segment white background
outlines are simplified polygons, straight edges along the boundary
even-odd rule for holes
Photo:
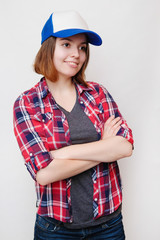
[[[33,239],[33,230],[36,211],[35,203],[36,197],[34,183],[26,169],[15,138],[13,133],[12,120],[12,111],[13,103],[20,93],[32,87],[41,78],[31,70],[34,58],[40,46],[40,33],[45,22],[53,11],[72,9],[78,10],[87,22],[90,28],[98,32],[103,37],[103,45],[98,47],[91,46],[91,54],[90,63],[87,70],[87,80],[100,82],[109,90],[133,131],[135,142],[135,148],[133,156],[128,159],[124,159],[119,161],[123,183],[123,210],[124,222],[127,240],[160,240],[160,232],[159,208],[160,202],[160,171],[159,148],[159,136],[160,130],[158,122],[160,115],[160,99],[159,94],[160,86],[159,82],[160,76],[160,0],[83,0],[79,1],[71,0],[30,0],[26,1],[18,0],[0,0],[0,74],[1,78],[0,103],[0,158],[1,162],[0,166],[0,240],[29,240]]]

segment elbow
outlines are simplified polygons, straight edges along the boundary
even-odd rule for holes
[[[40,181],[36,179],[37,183],[42,186],[48,185],[46,184],[48,183],[44,183],[46,182],[40,180]]]
[[[126,140],[126,145],[124,153],[124,157],[131,157],[133,152],[133,147],[131,143]]]
[[[38,171],[36,176],[36,180],[38,183],[39,184],[43,186],[47,185],[48,183],[45,176],[43,172],[43,169],[42,169]]]

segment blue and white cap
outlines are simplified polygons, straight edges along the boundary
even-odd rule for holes
[[[81,33],[85,33],[87,37],[89,43],[94,45],[98,46],[102,44],[102,40],[100,36],[96,33],[92,31],[90,31],[86,23],[82,17],[75,11],[58,11],[60,12],[55,12],[51,14],[49,18],[45,24],[42,30],[41,37],[42,37],[41,42],[41,44],[50,37],[52,36],[55,37],[63,38],[68,37]]]

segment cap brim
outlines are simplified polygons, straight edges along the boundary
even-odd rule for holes
[[[52,34],[52,36],[62,38],[68,37],[78,34],[83,33],[87,35],[87,39],[89,43],[93,45],[100,46],[102,44],[102,40],[100,36],[96,33],[92,31],[81,29],[68,29],[66,30],[62,30]]]

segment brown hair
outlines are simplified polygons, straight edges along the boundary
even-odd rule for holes
[[[34,69],[36,73],[44,75],[45,77],[51,81],[55,82],[57,79],[57,72],[53,62],[53,57],[55,48],[56,38],[54,37],[49,37],[48,39],[44,41],[36,56],[34,64]],[[87,87],[88,85],[86,81],[85,80],[85,70],[88,64],[89,58],[89,45],[87,45],[86,55],[86,59],[82,67],[78,73],[73,77],[75,81]]]

